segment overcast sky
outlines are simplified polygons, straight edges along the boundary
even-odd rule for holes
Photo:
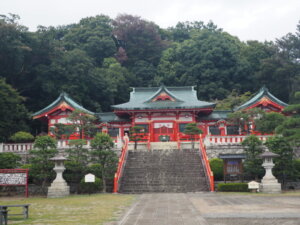
[[[6,14],[11,13],[18,14],[21,18],[20,23],[28,27],[33,32],[38,25],[49,26],[55,26],[76,23],[82,18],[102,14],[115,18],[119,13],[125,13],[140,16],[144,19],[154,22],[163,28],[175,26],[178,21],[202,21],[207,22],[211,20],[221,28],[233,35],[237,36],[242,40],[275,40],[275,38],[280,38],[289,32],[295,33],[297,23],[300,19],[300,0],[197,0],[0,0],[0,14]]]

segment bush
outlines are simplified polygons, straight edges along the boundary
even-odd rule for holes
[[[248,184],[246,183],[222,183],[218,184],[218,191],[229,192],[249,192],[248,188]]]
[[[296,174],[298,179],[300,179],[300,159],[296,159],[292,161],[294,162],[293,163]]]
[[[209,163],[212,171],[214,175],[214,179],[218,181],[223,180],[223,175],[224,177],[223,170],[223,160],[218,158],[214,158],[210,160],[209,159]]]
[[[29,142],[30,142],[34,141],[34,136],[27,132],[22,131],[18,131],[20,132],[17,132],[13,135],[10,137],[10,140],[16,143]]]
[[[102,182],[100,178],[95,177],[95,182],[93,183],[86,183],[83,177],[82,181],[81,179],[80,186],[80,193],[95,193],[100,191],[102,187]]]
[[[0,169],[13,169],[18,168],[19,164],[20,165],[19,161],[21,161],[21,157],[18,155],[10,152],[6,152],[4,153],[0,153]]]
[[[87,169],[89,173],[91,173],[95,175],[97,177],[101,177],[102,175],[102,168],[100,164],[98,163],[94,163],[96,164],[89,165],[88,169]]]

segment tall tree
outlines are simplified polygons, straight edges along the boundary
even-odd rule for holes
[[[120,40],[124,43],[122,47],[125,49],[128,58],[124,65],[131,66],[139,60],[145,61],[155,66],[159,63],[160,58],[162,50],[165,48],[165,44],[160,35],[159,27],[155,24],[142,19],[139,17],[126,14],[120,14],[113,22],[114,27],[113,34],[117,40]]]
[[[179,44],[175,43],[171,47],[164,51],[158,68],[158,75],[155,79],[158,85],[160,82],[170,85],[197,85],[198,96],[202,99],[208,100],[213,99],[223,99],[234,89],[244,93],[243,86],[244,82],[249,82],[247,76],[247,70],[244,69],[245,65],[240,56],[240,46],[243,44],[236,38],[218,30],[203,29],[197,33],[191,38]]]
[[[274,175],[280,180],[283,185],[285,184],[287,180],[294,180],[296,176],[295,167],[294,169],[293,161],[293,157],[294,153],[292,148],[288,142],[286,141],[284,137],[275,136],[270,138],[266,141],[266,146],[268,147],[270,151],[275,153],[279,155],[279,157],[274,159],[275,166],[273,170],[274,170]]]
[[[113,178],[116,169],[118,158],[116,154],[112,149],[114,145],[113,141],[109,135],[105,133],[97,133],[95,137],[91,142],[91,154],[93,162],[99,164],[101,168],[101,177],[103,184],[103,192],[106,192],[106,180],[109,178]]]
[[[24,98],[20,96],[18,92],[5,82],[5,80],[0,78],[0,119],[1,117],[0,126],[0,141],[7,141],[10,136],[16,132],[22,130],[28,130],[27,122],[29,119],[28,111],[27,110],[23,103],[24,102]]]
[[[258,156],[263,153],[262,147],[262,143],[256,136],[252,135],[251,135],[245,139],[242,143],[242,144],[245,148],[246,158],[244,164],[245,172],[252,180],[253,178],[256,180],[264,174],[264,170],[262,166],[263,160]]]
[[[263,114],[261,118],[255,120],[256,130],[259,131],[264,134],[272,134],[279,125],[283,123],[283,122],[286,118],[285,116],[279,113],[273,112],[269,112],[271,113],[267,113]]]
[[[197,135],[199,135],[203,133],[203,131],[198,127],[196,123],[190,123],[185,126],[184,133],[190,136],[191,141],[192,145],[192,149],[194,149],[194,143]]]
[[[73,132],[78,134],[80,139],[93,137],[95,135],[96,131],[96,126],[95,124],[96,118],[94,115],[90,115],[85,112],[79,110],[75,110],[69,115],[68,120],[69,120],[71,124],[68,126],[71,126],[73,128]]]
[[[31,168],[30,167],[31,172],[34,176],[37,181],[38,182],[42,184],[42,189],[43,191],[46,186],[47,182],[48,182],[55,177],[55,172],[53,171],[54,165],[54,163],[49,159],[53,157],[54,157],[57,152],[58,152],[56,146],[56,140],[52,138],[49,136],[40,136],[38,137],[37,137],[34,143],[34,149],[30,151],[30,153],[32,157],[30,158]]]
[[[295,95],[295,99],[296,103],[288,106],[284,109],[284,112],[290,115],[287,119],[283,121],[283,123],[278,126],[275,131],[279,134],[286,138],[287,141],[293,146],[300,146],[300,96],[300,92],[296,92]]]

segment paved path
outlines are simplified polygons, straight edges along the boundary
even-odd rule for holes
[[[137,200],[119,221],[114,224],[118,225],[300,225],[300,196],[288,196],[280,195],[272,196],[225,194],[206,193],[157,193],[153,194],[145,194],[139,195]]]
[[[131,208],[122,219],[117,225],[207,225],[204,219],[200,216],[198,212],[194,207],[189,200],[187,195],[182,193],[167,193],[163,194],[145,194],[141,195],[136,203]]]

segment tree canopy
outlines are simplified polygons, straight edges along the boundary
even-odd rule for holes
[[[272,93],[281,100],[291,103],[295,102],[294,93],[299,91],[300,83],[299,45],[300,41],[300,22],[294,33],[290,33],[274,42],[242,41],[220,28],[212,22],[206,24],[201,21],[178,22],[176,26],[165,29],[152,22],[137,16],[122,14],[113,19],[105,15],[83,18],[77,23],[54,27],[47,27],[39,26],[36,32],[31,32],[25,27],[18,23],[18,15],[0,15],[0,73],[1,85],[9,85],[14,90],[19,91],[10,100],[17,99],[19,111],[12,114],[9,107],[0,107],[3,114],[9,117],[16,116],[15,121],[19,118],[25,118],[24,113],[37,111],[44,107],[46,102],[53,102],[62,91],[69,93],[75,101],[92,111],[98,112],[111,110],[110,105],[126,102],[129,98],[129,87],[140,86],[154,86],[163,83],[168,86],[189,85],[196,86],[199,99],[212,101],[221,102],[220,109],[231,108],[248,92],[254,93],[265,83]],[[5,139],[17,131],[12,123],[0,123],[1,138]],[[31,123],[27,123],[33,131],[40,128]],[[2,133],[2,126],[9,132]],[[26,125],[23,121],[17,124],[22,124]]]

